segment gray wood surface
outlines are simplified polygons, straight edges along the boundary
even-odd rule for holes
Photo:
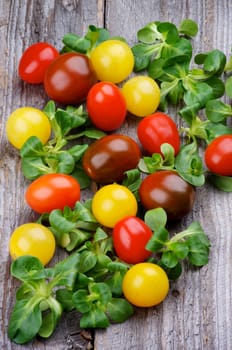
[[[51,350],[86,349],[92,347],[89,333],[80,332],[78,325],[78,315],[74,313],[64,316],[53,336],[46,341],[38,339],[25,346],[19,346],[11,343],[7,337],[7,327],[9,316],[14,300],[17,283],[9,275],[10,261],[8,243],[11,232],[19,225],[34,219],[34,215],[24,203],[24,192],[28,183],[22,176],[18,152],[7,141],[5,135],[5,122],[10,113],[16,108],[27,105],[42,108],[47,100],[42,86],[29,86],[20,81],[17,75],[17,66],[23,50],[31,43],[46,40],[60,48],[63,35],[69,32],[85,33],[89,24],[104,26],[114,35],[122,35],[132,44],[136,39],[136,31],[147,23],[156,20],[173,22],[178,25],[184,18],[191,18],[199,24],[199,33],[194,42],[195,53],[218,48],[230,55],[232,44],[232,0],[224,0],[85,0],[0,0],[0,112],[1,116],[0,129],[1,146],[0,169],[0,331],[0,349],[5,350]],[[212,245],[209,264],[198,271],[186,269],[176,283],[172,283],[168,297],[162,305],[148,310],[138,309],[131,319],[120,325],[114,325],[103,331],[96,331],[93,337],[95,350],[150,350],[196,350],[200,349],[215,350],[232,350],[231,322],[232,318],[232,256],[231,252],[232,244],[231,222],[232,194],[220,192],[207,185],[198,190],[196,202],[192,213],[180,223],[177,229],[185,228],[192,220],[199,220],[210,238]],[[128,122],[122,131],[131,135],[134,133],[134,125]],[[62,259],[63,253],[59,250],[55,259]],[[170,110],[174,118],[178,119],[175,110]]]

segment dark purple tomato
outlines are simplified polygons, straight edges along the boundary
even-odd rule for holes
[[[46,92],[50,99],[55,101],[66,105],[79,104],[85,100],[90,89],[97,81],[97,79],[90,60],[87,56],[79,53],[70,52],[61,55],[54,60],[49,66],[46,72],[44,81],[44,85]]]
[[[184,216],[188,214],[191,210],[193,206],[195,198],[195,191],[194,187],[183,179],[174,171],[165,170],[156,172],[147,176],[142,182],[139,189],[139,194],[141,202],[145,209],[147,210],[160,207],[164,209],[166,212],[169,220],[173,220],[180,219]]]
[[[83,167],[88,176],[93,180],[98,183],[110,183],[123,180],[124,176],[124,172],[131,169],[136,168],[141,156],[140,149],[137,143],[133,139],[128,136],[123,135],[119,134],[113,134],[105,136],[91,144],[85,153],[83,157]]]

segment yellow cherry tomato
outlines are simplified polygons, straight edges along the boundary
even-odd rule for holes
[[[139,117],[143,117],[151,114],[155,112],[159,106],[160,100],[160,89],[158,85],[152,78],[145,76],[137,76],[130,79],[124,84],[122,88],[122,92],[126,100],[127,110],[134,115]]]
[[[136,306],[141,307],[151,307],[156,305],[160,303],[164,300],[168,293],[169,289],[169,281],[166,272],[159,266],[155,264],[147,262],[143,262],[132,266],[126,273],[124,277],[122,287],[125,298],[131,303]]]
[[[41,141],[44,145],[48,140],[51,133],[51,127],[50,122],[48,118],[45,113],[38,109],[33,107],[22,107],[15,110],[9,117],[6,124],[6,131],[7,137],[10,143],[16,148],[20,149],[30,136],[37,136]]]
[[[54,236],[50,230],[46,227],[40,224],[36,223],[27,223],[22,225],[15,229],[10,238],[9,247],[11,256],[13,260],[17,259],[18,257],[26,255],[30,255],[36,257],[45,265],[51,260],[55,252],[55,240]]]
[[[122,185],[116,184],[111,184],[101,187],[96,193],[93,198],[92,203],[92,210],[95,217],[99,223],[109,228],[113,228],[117,222],[127,216],[135,216],[137,212],[137,202],[135,197],[131,191],[126,187]]]
[[[113,39],[111,40],[107,40],[99,44],[91,53],[90,57],[92,64],[97,76],[100,81],[108,81],[114,83],[118,83],[122,81],[128,77],[132,72],[134,65],[134,57],[131,49],[128,44],[122,41]]]

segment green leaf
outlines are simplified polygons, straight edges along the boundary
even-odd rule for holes
[[[39,157],[44,155],[45,153],[43,147],[43,145],[39,138],[35,136],[30,136],[32,137],[28,138],[26,142],[25,142],[20,150],[20,155],[22,158],[27,157]]]
[[[184,180],[188,182],[194,186],[202,186],[205,182],[204,170],[202,161],[201,157],[200,157],[196,146],[194,142],[193,143],[186,145],[182,146],[181,149],[176,157],[175,164],[176,169],[178,173]]]
[[[86,120],[86,116],[81,113],[81,115],[77,114],[72,110],[70,112],[66,110],[58,109],[57,110],[55,116],[55,118],[56,122],[60,129],[61,136],[63,137],[69,133],[73,128],[77,128],[85,124]]]
[[[215,123],[217,123],[221,121],[224,121],[227,117],[232,115],[232,110],[231,106],[219,100],[211,100],[207,102],[206,107],[206,112],[207,118],[211,121]]]
[[[35,280],[42,279],[45,275],[44,271],[44,267],[40,260],[37,258],[32,256],[26,255],[27,256],[22,256],[13,261],[11,265],[11,275],[16,278],[22,281]]]
[[[232,128],[228,126],[223,123],[208,123],[206,126],[207,139],[207,143],[209,143],[215,138],[221,135],[230,134],[232,134]]]
[[[91,42],[91,47],[89,51],[91,51],[91,50],[102,42],[107,40],[110,39],[110,35],[108,31],[104,28],[97,27],[93,25],[90,25],[88,28],[87,35],[86,33],[85,38]]]
[[[156,231],[160,229],[160,227],[165,227],[167,222],[167,215],[164,209],[162,208],[155,208],[157,209],[152,209],[147,211],[145,214],[144,219],[145,223],[149,226],[151,230]]]
[[[173,167],[175,158],[175,154],[174,156],[175,151],[173,147],[173,146],[168,143],[163,143],[160,148],[164,159],[163,160],[163,166]]]
[[[80,320],[80,327],[83,328],[107,328],[109,325],[110,324],[108,319],[104,312],[100,309],[96,307],[94,308],[88,312],[83,314]]]
[[[229,58],[225,66],[224,71],[227,72],[231,72],[232,70],[232,56],[230,57]]]
[[[109,271],[114,272],[121,271],[119,272],[125,273],[128,269],[129,265],[125,263],[117,261],[112,261],[114,262],[109,263],[107,266],[109,270]]]
[[[50,121],[52,121],[54,119],[56,110],[56,106],[54,101],[50,100],[45,106],[43,110],[44,113],[46,114]]]
[[[207,83],[203,82],[190,82],[192,83],[184,84],[186,91],[184,94],[184,102],[188,105],[192,105],[198,103],[202,108],[213,96],[213,90]]]
[[[77,35],[78,34],[71,33],[65,34],[62,40],[63,44],[68,47],[74,51],[82,53],[86,53],[90,47],[91,45],[90,41]]]
[[[107,305],[108,302],[112,299],[112,295],[111,291],[109,287],[106,283],[101,282],[99,283],[94,283],[90,286],[89,291],[90,289],[90,297],[93,293],[95,300],[100,300],[102,306],[103,305]]]
[[[215,49],[208,53],[207,56],[204,61],[204,70],[209,73],[219,76],[224,70],[224,69],[226,62],[226,58],[225,54],[221,51],[217,49]]]
[[[162,33],[162,40],[164,41],[168,44],[173,44],[179,40],[180,40],[178,31],[176,27],[173,23],[167,22],[159,22],[157,26],[158,31],[161,33]]]
[[[161,57],[166,60],[165,61],[164,67],[167,67],[174,64],[183,62],[188,61],[191,59],[192,55],[192,46],[188,39],[182,38],[170,45],[165,45],[162,50],[162,55]]]
[[[69,235],[69,241],[67,245],[65,246],[64,244],[64,246],[68,252],[72,251],[77,248],[79,247],[85,242],[92,237],[92,233],[84,231],[85,230],[74,229]]]
[[[196,120],[196,116],[198,112],[201,108],[200,104],[198,103],[188,106],[185,107],[180,110],[179,113],[184,120],[191,126],[194,122]]]
[[[62,313],[62,309],[61,305],[55,298],[51,297],[46,300],[47,304],[48,302],[49,309],[43,316],[42,320],[42,324],[38,333],[41,337],[46,338],[50,337],[54,331],[60,318]]]
[[[231,76],[228,78],[227,79],[225,83],[225,91],[227,96],[231,98],[232,98],[232,76]]]
[[[105,280],[105,282],[110,288],[111,292],[113,295],[118,297],[122,295],[122,284],[124,276],[127,270],[127,267],[126,270],[122,272],[123,271],[115,271],[115,273],[111,276]],[[108,265],[107,268],[109,265],[108,263]]]
[[[129,188],[129,189],[132,193],[137,194],[137,192],[139,188],[142,181],[141,176],[141,174],[139,170],[137,169],[130,169],[124,173],[125,175],[124,179],[122,183],[122,185],[123,185]]]
[[[209,177],[209,179],[210,183],[218,189],[225,192],[232,192],[232,177],[226,176],[222,176],[214,174],[210,174]]]
[[[150,157],[145,157],[139,161],[138,168],[142,171],[146,173],[152,173],[160,169],[162,169],[163,159],[160,153],[155,153]]]
[[[165,77],[165,72],[163,68],[165,63],[165,60],[161,58],[159,59],[155,59],[152,61],[150,63],[147,70],[148,70],[148,75],[155,80],[159,80],[157,79],[163,80],[163,74]]]
[[[129,302],[124,299],[118,299],[114,298],[108,303],[106,312],[111,320],[118,323],[123,322],[126,320],[133,314],[134,310],[132,306]]]
[[[51,172],[51,170],[44,162],[42,158],[34,157],[23,157],[21,161],[21,166],[23,175],[29,180],[34,180],[40,176]]]
[[[145,56],[141,57],[139,56],[135,56],[135,53],[134,56],[134,69],[133,67],[134,72],[138,72],[143,70],[147,68],[149,64],[150,60],[150,56]]]
[[[66,217],[63,214],[62,210],[58,209],[54,209],[49,215],[49,222],[52,227],[56,230],[62,233],[67,233],[71,231],[75,228],[76,224],[77,223],[72,221],[72,217]]]
[[[76,252],[75,252],[56,264],[53,268],[54,271],[53,280],[50,282],[53,287],[56,286],[64,286],[68,288],[72,288],[76,279],[78,271],[78,268],[80,260],[80,254]]]
[[[208,85],[212,88],[212,99],[216,99],[222,97],[224,95],[225,91],[225,87],[224,82],[220,79],[214,76],[213,76],[206,80],[206,81]]]
[[[153,252],[158,252],[162,250],[169,238],[169,232],[162,226],[158,228],[157,229],[151,238],[148,242],[146,246],[146,249]]]
[[[82,132],[82,136],[85,136],[92,139],[99,139],[104,136],[106,135],[106,133],[100,130],[96,129],[87,129]]]
[[[198,26],[196,22],[190,19],[184,19],[180,24],[178,29],[179,33],[192,37],[196,36],[198,32]]]
[[[39,330],[42,324],[42,314],[40,309],[39,304],[42,299],[35,296],[34,298],[28,299],[24,299],[16,302],[13,309],[9,322],[8,327],[8,335],[11,340],[18,344],[22,344],[26,343],[30,341],[35,337]]]
[[[202,65],[204,62],[207,56],[207,54],[205,53],[202,53],[195,55],[194,60],[195,63],[199,65]]]
[[[72,297],[72,303],[77,310],[82,313],[85,313],[90,311],[91,309],[91,304],[89,301],[88,295],[88,291],[86,290],[79,290],[75,292]]]
[[[88,147],[88,145],[86,144],[82,145],[75,145],[69,149],[68,148],[68,153],[74,158],[75,162],[77,162],[81,159]]]
[[[73,310],[74,306],[72,302],[73,291],[63,288],[62,289],[58,289],[56,292],[56,297],[57,301],[61,304],[64,311],[69,311]]]
[[[90,209],[88,209],[85,205],[78,201],[75,205],[75,211],[79,212],[78,213],[78,218],[83,221],[97,223],[97,222]]]
[[[95,234],[94,235],[93,240],[94,242],[98,242],[103,240],[107,238],[108,236],[106,232],[100,227],[99,226],[96,230]]]
[[[157,24],[159,24],[159,22],[149,22],[144,28],[140,29],[137,33],[138,40],[142,42],[147,44],[151,44],[161,40],[162,39],[162,35],[161,34],[158,30],[157,28]]]
[[[82,273],[84,273],[90,270],[96,265],[97,261],[97,257],[93,252],[89,251],[85,250],[87,251],[83,251],[80,255],[80,262],[78,267],[78,271]]]
[[[70,174],[73,170],[75,166],[75,160],[71,154],[70,155],[68,151],[60,151],[62,152],[58,153],[56,158],[57,160],[57,167],[56,172],[66,174]]]
[[[175,156],[174,155],[174,149],[171,145],[167,143],[163,143],[160,148],[160,153],[153,153],[151,157],[143,157],[143,159],[140,159],[138,166],[141,172],[152,173],[159,170],[169,169],[173,169],[174,167]]]
[[[189,252],[189,250],[188,243],[184,242],[173,242],[169,247],[170,250],[173,251],[178,259],[185,259],[187,256]]]
[[[74,171],[69,175],[72,175],[77,180],[80,186],[81,190],[84,189],[85,189],[90,186],[91,182],[91,180],[87,175],[85,171],[83,169],[82,164],[78,162],[75,167]]]
[[[175,280],[179,278],[182,272],[182,267],[179,261],[173,268],[168,268],[167,266],[163,265],[161,261],[159,261],[158,264],[160,266],[165,270],[168,276],[168,279],[171,280]]]
[[[201,240],[197,237],[193,237],[195,236],[188,238],[189,253],[188,256],[190,262],[195,266],[202,266],[207,264],[208,263],[208,259],[209,249],[208,247],[202,244]]]
[[[175,254],[175,253],[171,251],[168,251],[163,253],[161,259],[161,263],[168,268],[174,268],[178,263],[178,258]]]

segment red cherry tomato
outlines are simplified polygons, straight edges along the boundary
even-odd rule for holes
[[[35,211],[41,214],[46,212],[50,212],[55,209],[64,209],[65,206],[74,207],[75,203],[80,200],[80,188],[79,184],[72,176],[63,174],[47,174],[41,176],[32,182],[28,187],[25,194],[25,198],[28,205]]]
[[[207,147],[205,151],[205,161],[206,165],[210,171],[218,175],[225,176],[232,176],[232,135],[228,134],[229,135],[222,135],[214,139]]]
[[[92,87],[89,92],[87,98],[87,108],[90,118],[95,126],[101,130],[106,131],[112,131],[117,129],[121,126],[125,119],[127,110],[126,107],[126,103],[125,99],[120,90],[115,84],[108,82],[99,82]]]
[[[193,206],[195,197],[195,191],[194,187],[184,180],[174,171],[164,170],[166,171],[158,171],[147,176],[142,182],[139,189],[139,194],[141,202],[145,209],[147,210],[160,207],[163,208],[166,212],[169,220],[181,219],[181,218],[189,213]]]
[[[138,137],[144,149],[151,154],[156,153],[161,153],[160,146],[164,143],[168,143],[172,145],[175,151],[175,156],[179,152],[180,146],[180,139],[177,127],[175,123],[169,116],[161,112],[157,112],[153,114],[146,117],[142,119],[138,125],[137,131]]]
[[[21,79],[29,83],[34,84],[38,84],[43,83],[44,79],[45,73],[48,67],[55,58],[59,56],[59,52],[51,45],[45,42],[39,42],[32,45],[25,50],[20,60],[18,70],[19,75]]]
[[[70,52],[61,55],[54,60],[49,66],[46,72],[44,81],[44,85],[46,92],[50,99],[52,99],[55,101],[66,105],[70,104],[78,104],[82,102],[86,99],[88,93],[93,84],[97,83],[97,79],[91,63],[87,56],[79,53]]]
[[[130,264],[134,264],[142,262],[146,260],[152,253],[145,248],[148,242],[152,235],[151,229],[146,225],[144,221],[137,217],[130,216],[123,219],[116,223],[113,230],[113,242],[116,253],[120,259]]]

